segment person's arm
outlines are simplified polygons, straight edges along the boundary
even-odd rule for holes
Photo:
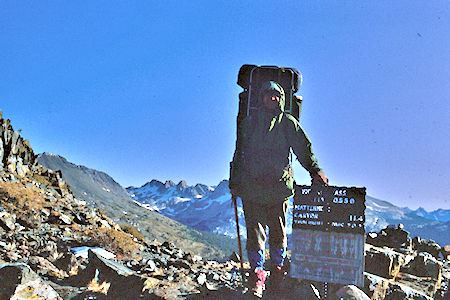
[[[297,120],[290,116],[291,122],[288,122],[288,128],[287,128],[289,137],[288,138],[291,144],[291,146],[301,165],[309,172],[314,184],[316,182],[324,185],[328,184],[328,180],[325,176],[323,170],[319,166],[316,158],[312,150],[312,145],[309,139],[301,127]]]
[[[230,162],[230,173],[229,184],[230,192],[233,196],[237,196],[239,192],[241,182],[242,170],[241,168],[242,162],[243,151],[242,146],[242,138],[240,137],[241,131],[239,127],[237,131],[236,146],[232,162]],[[243,121],[241,121],[241,126]]]

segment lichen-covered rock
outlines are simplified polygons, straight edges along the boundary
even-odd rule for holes
[[[85,286],[94,280],[100,285],[104,283],[109,285],[108,289],[106,293],[107,297],[111,299],[138,299],[140,296],[144,287],[144,283],[145,279],[139,276],[132,270],[115,261],[106,259],[90,250],[88,252],[88,259],[89,263],[86,269],[82,270],[72,281],[79,286]]]
[[[15,230],[16,226],[15,227],[16,217],[13,213],[12,215],[3,209],[4,208],[0,206],[0,227],[1,227],[6,230],[11,231]]]
[[[49,277],[58,278],[58,279],[65,278],[69,276],[65,271],[59,269],[49,261],[46,259],[42,257],[38,256],[32,256],[28,258],[28,264],[33,267],[36,272],[41,275],[45,275]]]
[[[46,283],[34,272],[33,272],[29,266],[21,263],[15,264],[6,264],[0,265],[0,299],[22,300],[31,299],[46,299],[51,300],[62,299],[50,285]]]

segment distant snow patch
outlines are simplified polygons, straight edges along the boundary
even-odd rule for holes
[[[133,200],[134,203],[139,206],[146,209],[151,211],[155,211],[159,212],[159,208],[155,205],[145,204],[143,204],[135,200]]]

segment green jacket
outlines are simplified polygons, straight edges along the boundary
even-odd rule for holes
[[[294,182],[292,169],[288,160],[291,147],[300,163],[311,175],[322,172],[312,151],[310,141],[300,126],[299,122],[291,115],[284,112],[285,98],[283,88],[277,83],[271,81],[262,87],[261,95],[269,90],[279,92],[280,96],[278,111],[267,111],[262,104],[262,99],[260,99],[261,105],[257,112],[241,121],[238,130],[238,138],[236,144],[236,148],[231,166],[229,187],[236,191],[239,196],[244,199],[262,199],[258,201],[278,201],[294,196]]]

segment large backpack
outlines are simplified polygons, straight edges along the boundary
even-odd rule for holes
[[[290,114],[298,120],[300,115],[301,109],[302,97],[294,95],[298,90],[301,84],[302,76],[300,72],[294,68],[287,68],[275,66],[261,66],[244,64],[240,69],[238,76],[237,84],[245,90],[239,94],[239,110],[237,119],[238,125],[238,129],[241,120],[255,112],[258,108],[259,91],[262,84],[268,81],[274,81],[280,84],[284,88],[286,100],[285,108],[285,112]]]

